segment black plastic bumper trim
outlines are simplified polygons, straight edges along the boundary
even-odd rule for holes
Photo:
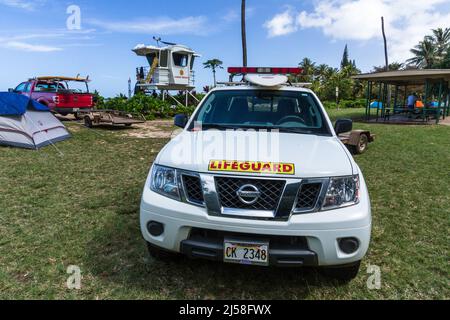
[[[318,261],[317,254],[309,250],[301,250],[285,249],[276,247],[274,248],[269,248],[269,252],[270,266],[285,267],[314,267],[318,266]],[[205,259],[213,261],[223,261],[224,253],[223,243],[205,241],[191,240],[186,240],[181,243],[181,253],[192,259]]]

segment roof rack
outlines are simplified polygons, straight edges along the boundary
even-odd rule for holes
[[[218,85],[233,86],[239,86],[248,85],[248,82],[240,81],[242,82],[217,82]]]

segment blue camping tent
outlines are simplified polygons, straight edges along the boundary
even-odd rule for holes
[[[70,137],[69,133],[63,124],[51,113],[49,108],[25,96],[12,93],[0,93],[0,145],[4,145],[24,148],[37,149],[47,145],[62,141]]]
[[[0,116],[20,116],[26,113],[27,109],[31,109],[37,111],[51,111],[47,107],[23,95],[18,94],[14,93],[4,92],[0,92]]]

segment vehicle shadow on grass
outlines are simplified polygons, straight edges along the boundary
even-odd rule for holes
[[[119,219],[100,231],[87,247],[88,252],[87,259],[84,264],[89,270],[93,277],[98,278],[96,282],[115,289],[122,294],[121,298],[132,299],[137,298],[166,299],[307,299],[312,295],[317,296],[321,293],[314,294],[318,289],[322,293],[328,292],[335,292],[340,283],[325,277],[316,268],[266,268],[228,264],[199,260],[192,260],[182,257],[177,257],[163,260],[151,258],[147,253],[146,246],[140,235],[137,216],[133,213],[134,221],[130,222],[130,215],[119,215]]]

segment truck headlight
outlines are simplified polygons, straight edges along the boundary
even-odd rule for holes
[[[151,190],[155,192],[168,197],[176,200],[180,200],[180,195],[177,178],[177,174],[175,169],[154,165],[152,169],[150,185]]]
[[[326,194],[322,210],[330,210],[353,205],[359,203],[360,189],[360,181],[359,174],[355,176],[332,178],[330,179],[330,183]]]

